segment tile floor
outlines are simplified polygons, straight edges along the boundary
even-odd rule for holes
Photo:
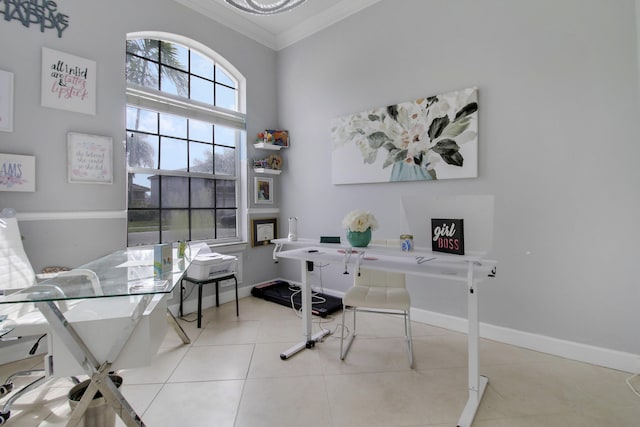
[[[301,336],[301,322],[292,310],[248,296],[240,301],[240,317],[236,319],[234,302],[204,311],[203,329],[197,329],[194,322],[182,322],[193,343],[184,346],[171,328],[151,367],[119,372],[124,378],[123,393],[142,417],[147,426],[235,426],[239,427],[356,426],[455,426],[467,398],[466,335],[417,323],[413,324],[415,360],[415,369],[410,371],[402,339],[402,320],[388,316],[362,315],[359,319],[359,335],[344,363],[338,357],[339,339],[331,335],[312,350],[306,350],[284,362],[278,356]],[[481,346],[481,373],[489,377],[490,381],[475,422],[474,427],[593,426],[640,427],[640,397],[633,394],[625,382],[629,374],[560,358],[482,339]],[[72,384],[67,379],[58,379],[20,399],[13,407],[8,426],[62,426],[70,413],[65,395]],[[33,358],[0,367],[0,381],[16,370],[39,365],[41,358]],[[321,324],[325,328],[336,330],[337,318]],[[636,378],[633,385],[640,389],[640,380]],[[118,418],[115,425],[124,426]]]

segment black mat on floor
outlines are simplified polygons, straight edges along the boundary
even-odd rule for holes
[[[300,288],[295,285],[290,285],[288,282],[281,280],[274,281],[254,286],[251,291],[252,295],[284,306],[291,307],[291,294],[296,293],[293,297],[293,304],[296,309],[300,309],[301,305],[301,292],[296,292]],[[326,316],[342,309],[342,299],[337,297],[320,293],[314,293],[312,309],[312,314],[322,317]]]

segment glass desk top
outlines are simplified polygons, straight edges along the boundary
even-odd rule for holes
[[[118,251],[88,263],[68,272],[64,272],[53,278],[48,279],[29,287],[18,290],[8,289],[4,290],[4,295],[0,295],[0,304],[97,298],[151,294],[170,293],[182,277],[190,263],[190,258],[177,258],[177,250],[173,249],[173,269],[160,275],[154,275],[153,263],[154,259],[154,249],[150,248],[137,248]]]

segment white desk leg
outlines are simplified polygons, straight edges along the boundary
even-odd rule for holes
[[[479,375],[479,328],[478,305],[478,288],[474,286],[473,277],[473,262],[468,262],[467,280],[468,288],[468,377],[469,399],[458,422],[458,427],[470,427],[472,424],[488,382],[488,378]]]
[[[49,301],[35,302],[36,307],[40,310],[50,326],[57,334],[74,358],[83,368],[91,380],[82,398],[72,413],[66,426],[76,426],[81,420],[91,401],[95,391],[99,390],[105,398],[107,402],[128,427],[145,426],[141,419],[108,376],[110,363],[100,364],[91,351],[57,307],[55,302]]]
[[[303,260],[301,264],[302,292],[301,290],[302,321],[304,340],[298,343],[281,353],[279,357],[283,360],[286,360],[298,352],[306,348],[313,348],[316,342],[320,341],[325,336],[329,334],[329,330],[322,330],[316,334],[312,334],[312,293],[307,266],[307,262]]]

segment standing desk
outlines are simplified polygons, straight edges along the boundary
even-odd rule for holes
[[[467,284],[468,322],[468,387],[469,397],[457,425],[463,427],[471,426],[488,382],[488,377],[479,375],[479,333],[478,300],[479,282],[485,278],[495,275],[496,261],[483,259],[479,256],[460,256],[428,251],[419,248],[411,252],[402,252],[402,250],[373,245],[363,248],[352,248],[348,245],[334,244],[320,244],[318,240],[310,239],[302,239],[292,242],[287,239],[275,239],[274,258],[290,259],[300,261],[302,285],[302,318],[305,340],[291,347],[280,355],[283,360],[306,348],[310,348],[330,332],[322,331],[313,336],[311,325],[311,292],[307,262],[317,262],[337,264],[357,270],[359,266],[369,269],[396,272],[432,279],[442,279]],[[284,245],[293,245],[299,248],[288,250],[282,250]]]
[[[78,280],[78,276],[66,276],[49,279],[11,294],[0,296],[0,304],[34,303],[48,322],[54,336],[51,357],[47,364],[51,375],[60,376],[55,366],[63,366],[69,362],[77,364],[82,373],[90,376],[90,382],[82,398],[73,411],[66,426],[77,426],[96,392],[100,391],[106,400],[128,427],[145,425],[107,374],[122,360],[149,357],[150,349],[136,343],[139,339],[161,338],[166,330],[166,317],[170,321],[184,342],[188,342],[188,337],[166,307],[166,297],[180,280],[190,263],[188,258],[178,259],[174,249],[172,270],[154,277],[152,248],[119,251],[84,265],[79,268],[94,272],[98,280]],[[63,314],[56,303],[79,299],[83,300]],[[112,324],[100,325],[100,321],[107,322],[116,319],[116,328]],[[57,358],[55,346],[61,347],[62,357]],[[164,325],[164,330],[154,333],[158,324]],[[73,316],[89,321],[74,323]],[[122,315],[122,306],[127,306],[127,315]],[[137,349],[143,348],[140,352],[129,350],[132,346]],[[145,324],[150,330],[140,330]]]

